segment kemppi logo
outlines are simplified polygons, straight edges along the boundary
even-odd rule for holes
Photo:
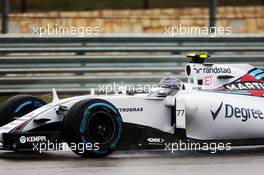
[[[25,144],[23,143],[28,143],[41,142],[45,142],[47,140],[46,137],[47,136],[26,136],[28,137],[25,136],[21,136],[19,140],[20,140],[20,143]]]

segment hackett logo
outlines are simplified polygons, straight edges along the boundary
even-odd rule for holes
[[[227,104],[224,105],[225,113],[224,118],[227,119],[229,119],[233,117],[238,118],[236,119],[241,119],[242,122],[245,122],[249,120],[247,119],[259,119],[263,120],[264,118],[264,114],[261,109],[256,109],[244,107],[238,107],[233,105]],[[218,117],[221,110],[223,106],[223,101],[219,106],[216,111],[212,111],[211,109],[211,113],[213,120],[216,120],[217,116]]]

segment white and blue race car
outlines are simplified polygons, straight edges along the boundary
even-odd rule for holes
[[[228,141],[235,145],[244,145],[263,144],[264,138],[264,70],[245,64],[213,64],[203,63],[208,54],[187,54],[193,60],[184,67],[188,82],[182,82],[173,76],[162,78],[158,88],[152,89],[151,93],[129,95],[125,93],[113,95],[93,95],[77,96],[60,100],[53,89],[53,101],[47,104],[41,99],[28,95],[18,95],[9,99],[1,106],[0,115],[0,148],[4,150],[25,150],[32,149],[35,143],[60,143],[89,145],[81,152],[77,146],[74,152],[82,157],[103,157],[118,149],[119,144],[123,148],[138,147],[151,147],[160,146],[164,143],[181,139],[206,142],[219,141]]]

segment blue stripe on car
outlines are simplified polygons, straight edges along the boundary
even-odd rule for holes
[[[255,74],[263,73],[263,70],[259,69],[257,69],[252,72],[250,74],[255,77],[257,75]]]
[[[264,78],[264,73],[262,73],[258,75],[254,78],[257,78],[258,80]]]
[[[30,104],[32,104],[32,101],[27,101],[23,103],[16,108],[15,112],[19,112],[22,108]]]

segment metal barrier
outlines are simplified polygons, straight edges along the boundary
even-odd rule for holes
[[[207,51],[213,55],[209,62],[245,62],[260,67],[264,67],[264,35],[236,35],[221,37],[189,36],[179,36],[175,37],[152,35],[122,36],[105,35],[85,37],[62,36],[52,37],[43,37],[24,35],[0,35],[0,93],[4,94],[9,93],[36,93],[49,92],[54,86],[58,91],[74,93],[87,92],[91,88],[98,88],[99,84],[118,83],[127,83],[131,84],[140,83],[157,83],[161,77],[172,74],[176,74],[179,78],[184,79],[184,65],[189,60],[182,55],[189,51]]]

